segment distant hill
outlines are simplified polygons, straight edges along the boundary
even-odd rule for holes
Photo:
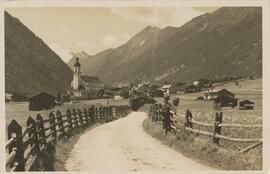
[[[152,81],[179,81],[196,80],[200,78],[217,78],[236,75],[252,75],[262,76],[262,13],[261,8],[251,7],[224,7],[217,10],[212,13],[208,13],[194,18],[179,28],[175,27],[167,27],[163,29],[149,26],[137,34],[124,44],[117,48],[106,50],[96,55],[85,57],[81,62],[83,73],[88,74],[95,75],[106,81],[111,83],[118,82],[127,82],[131,79],[137,78]],[[72,68],[72,60],[67,64]]]
[[[69,67],[65,64],[57,54],[53,51],[37,36],[31,31],[22,23],[17,19],[13,17],[5,11],[5,89],[6,93],[17,93],[25,96],[34,94],[40,91],[44,91],[50,93],[48,94],[54,95],[58,92],[66,92],[70,85],[72,78],[72,72]]]

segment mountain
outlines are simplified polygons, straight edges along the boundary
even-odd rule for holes
[[[12,17],[9,13],[5,12],[5,91],[8,93],[15,93],[26,96],[34,94],[41,91],[44,91],[54,96],[58,92],[66,92],[70,85],[72,78],[72,72],[69,67],[65,64],[57,54],[53,51],[37,36],[31,31],[22,23],[16,18]]]
[[[181,81],[196,80],[200,78],[216,78],[235,75],[252,75],[262,76],[262,13],[261,8],[253,7],[223,7],[211,13],[207,13],[194,18],[180,27],[167,27],[163,29],[148,26],[124,44],[117,48],[108,50],[87,58],[81,63],[83,73],[98,76],[105,81],[110,83],[119,82],[128,82],[129,80],[137,78],[152,81]],[[69,62],[71,68],[74,65]]]

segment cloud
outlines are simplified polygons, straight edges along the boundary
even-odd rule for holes
[[[123,34],[119,36],[115,36],[110,34],[105,35],[101,40],[101,42],[104,46],[111,47],[115,47],[119,46],[123,44],[131,38],[132,37],[128,34]]]
[[[64,62],[68,62],[72,57],[71,51],[68,49],[63,47],[58,43],[57,42],[49,44],[49,47],[61,58]]]
[[[102,44],[106,46],[114,46],[118,44],[119,44],[120,41],[114,36],[109,34],[107,35],[105,35],[102,39]]]
[[[179,27],[194,17],[195,17],[202,14],[202,12],[198,10],[188,7],[132,7],[119,7],[115,8],[110,9],[112,13],[116,14],[127,20],[133,21],[149,25],[161,27],[172,26]]]

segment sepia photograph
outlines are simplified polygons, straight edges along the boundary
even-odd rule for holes
[[[4,18],[5,120],[5,154],[6,172],[29,171],[108,171],[200,171],[263,170],[263,70],[263,6],[176,6],[150,6],[48,7],[4,7]]]

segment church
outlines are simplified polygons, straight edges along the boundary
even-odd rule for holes
[[[74,65],[73,80],[71,83],[72,93],[74,98],[88,99],[93,98],[97,98],[99,93],[104,90],[104,85],[102,81],[97,77],[93,76],[82,75],[81,70],[81,66],[79,62],[79,58],[77,57],[76,57],[76,61]]]

